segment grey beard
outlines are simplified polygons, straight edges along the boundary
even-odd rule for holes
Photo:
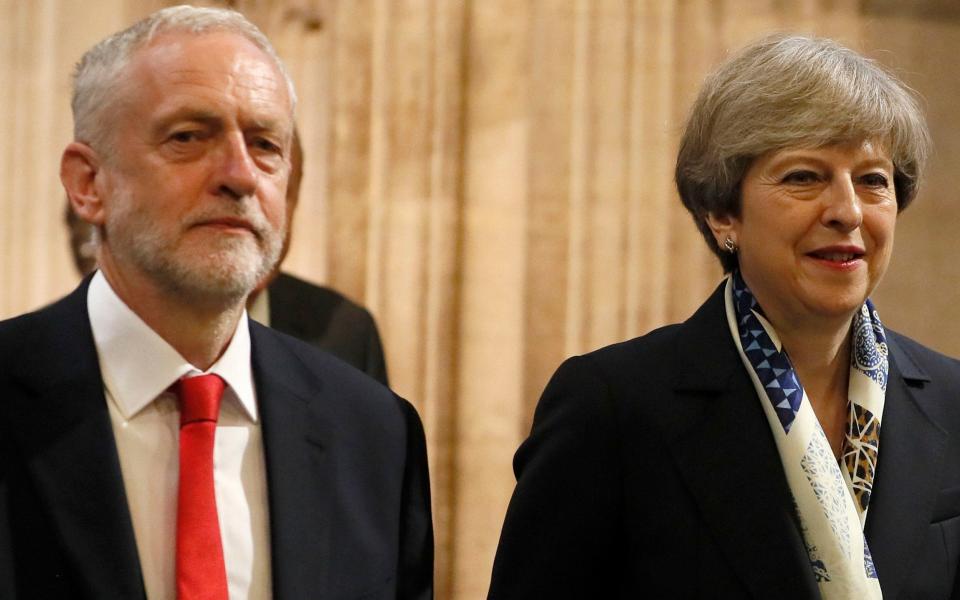
[[[221,247],[211,252],[201,260],[193,257],[188,261],[170,252],[152,254],[150,246],[141,242],[130,249],[130,259],[164,289],[179,297],[195,302],[227,305],[243,301],[259,282],[271,272],[279,257],[281,243],[267,243],[258,251],[246,240],[224,240]]]
[[[283,245],[284,231],[274,231],[260,211],[243,211],[236,207],[232,210],[233,216],[241,216],[249,220],[257,231],[254,239],[225,236],[212,239],[212,243],[200,253],[188,254],[184,249],[176,247],[177,240],[167,239],[145,216],[134,209],[129,198],[116,198],[118,208],[106,226],[104,237],[116,259],[133,265],[152,279],[160,288],[190,302],[225,306],[244,301],[257,284],[270,273],[278,261]]]

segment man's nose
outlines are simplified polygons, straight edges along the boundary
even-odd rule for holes
[[[220,150],[219,162],[218,185],[219,191],[235,199],[240,199],[254,194],[258,184],[258,169],[248,149],[246,140],[241,133],[225,135]]]

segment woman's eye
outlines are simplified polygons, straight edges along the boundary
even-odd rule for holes
[[[793,171],[785,175],[782,181],[783,183],[792,184],[808,184],[816,182],[819,178],[815,172],[806,170],[799,170],[797,171]]]
[[[885,189],[889,187],[889,181],[886,175],[879,173],[871,173],[861,177],[862,183],[868,186],[878,188]]]

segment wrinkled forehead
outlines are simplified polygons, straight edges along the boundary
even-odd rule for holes
[[[284,76],[270,56],[242,35],[224,31],[213,31],[200,33],[178,32],[161,33],[133,54],[124,74],[131,92],[153,93],[175,99],[178,95],[219,102],[231,102],[276,118],[284,117],[292,125],[292,102]]]

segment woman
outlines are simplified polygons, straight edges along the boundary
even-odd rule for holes
[[[689,321],[564,362],[551,381],[538,406],[531,434],[516,454],[517,487],[508,511],[494,568],[490,598],[937,598],[960,597],[960,443],[960,364],[882,327],[869,296],[889,265],[897,216],[915,198],[928,145],[927,126],[906,87],[873,62],[828,40],[776,35],[749,46],[706,80],[683,135],[675,173],[680,196],[729,276]]]

